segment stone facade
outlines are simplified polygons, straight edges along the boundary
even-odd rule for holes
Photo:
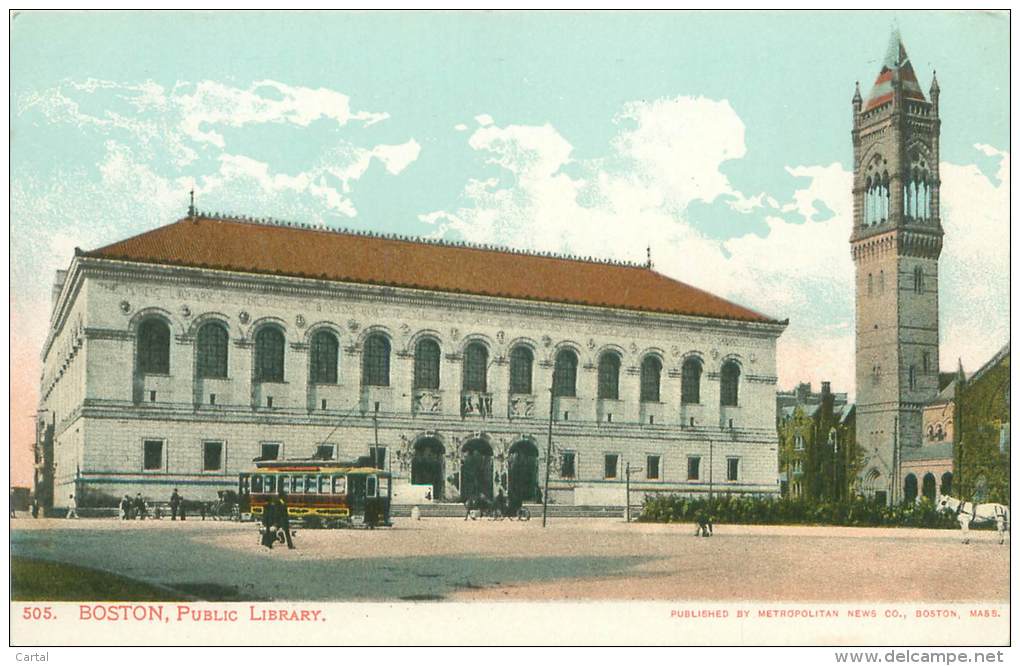
[[[903,447],[922,440],[922,406],[934,398],[939,390],[938,265],[943,233],[939,216],[939,88],[933,78],[929,103],[921,93],[905,51],[895,32],[886,63],[866,104],[858,92],[853,99],[854,227],[850,241],[855,270],[857,441],[864,459],[860,489],[891,503],[899,500],[898,482]]]
[[[812,392],[810,384],[801,383],[795,390],[777,392],[777,430],[780,446],[780,468],[781,490],[783,496],[816,500],[836,500],[843,499],[853,494],[858,465],[854,438],[853,405],[847,403],[847,393],[832,393],[829,382],[823,382],[821,392]]]
[[[775,420],[776,341],[786,324],[725,320],[331,281],[120,261],[81,255],[76,256],[60,286],[44,352],[39,429],[40,487],[50,484],[51,503],[61,507],[70,493],[105,498],[138,493],[162,501],[177,486],[188,499],[212,499],[217,491],[236,488],[237,475],[268,450],[262,444],[279,444],[280,458],[309,458],[328,443],[333,458],[343,460],[372,455],[395,476],[396,501],[421,499],[422,488],[409,485],[422,456],[433,454],[435,499],[456,499],[470,471],[475,485],[506,486],[516,452],[529,458],[531,475],[543,476],[551,407],[553,452],[549,499],[560,503],[623,505],[626,465],[643,470],[631,476],[632,502],[647,492],[778,492]],[[198,330],[209,321],[220,321],[229,333],[225,378],[199,378],[196,356]],[[267,325],[284,333],[283,381],[256,382],[254,340]],[[168,372],[144,373],[139,370],[140,326],[154,319],[170,329]],[[326,329],[340,342],[336,382],[314,383],[309,380],[312,336]],[[366,339],[380,334],[389,344],[389,385],[363,386],[362,365]],[[439,388],[414,389],[416,343],[427,337],[441,349]],[[550,398],[556,355],[567,348],[577,355],[576,396]],[[462,391],[465,350],[476,342],[487,351],[485,390]],[[531,393],[510,395],[509,356],[519,346],[533,354]],[[608,350],[620,358],[618,399],[598,399],[599,358]],[[700,398],[696,404],[681,404],[682,364],[691,357],[701,361]],[[640,400],[642,364],[651,356],[662,366],[658,400]],[[720,373],[727,360],[739,367],[737,406],[721,406]],[[486,456],[479,473],[472,451]]]

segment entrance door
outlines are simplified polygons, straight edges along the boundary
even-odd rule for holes
[[[366,490],[366,476],[363,474],[348,474],[347,489],[350,509],[353,514],[363,514],[365,510]]]
[[[540,491],[539,478],[539,463],[537,447],[531,441],[521,441],[511,446],[508,463],[508,475],[509,496],[512,504],[523,502],[534,502],[538,501]]]
[[[411,484],[431,484],[433,488],[432,497],[434,501],[441,501],[444,493],[444,447],[437,439],[422,439],[415,444],[411,470]]]
[[[480,497],[485,497],[491,499],[493,495],[493,452],[491,446],[483,440],[473,440],[464,445],[463,449],[464,455],[461,468],[461,501]]]

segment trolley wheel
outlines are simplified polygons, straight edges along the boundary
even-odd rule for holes
[[[530,510],[524,507],[521,507],[518,512],[518,520],[526,521],[530,520],[531,515]]]

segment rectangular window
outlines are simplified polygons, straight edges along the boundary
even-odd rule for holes
[[[345,495],[347,491],[346,488],[346,476],[340,475],[332,477],[332,490],[333,494],[341,495]]]
[[[277,442],[262,442],[261,444],[260,459],[265,460],[277,460],[280,456],[282,445]]]
[[[263,492],[269,494],[277,493],[278,477],[274,475],[266,475],[263,487]]]
[[[739,458],[727,458],[727,481],[739,481]]]
[[[369,452],[372,463],[372,466],[378,469],[386,469],[387,447],[370,447]]]
[[[561,477],[563,478],[572,479],[576,477],[576,451],[564,451],[561,456]]]
[[[372,475],[366,477],[366,498],[373,498],[377,496],[377,477]]]
[[[619,456],[616,454],[606,454],[604,464],[604,479],[613,479],[617,478],[617,469]]]
[[[223,455],[224,445],[222,441],[207,441],[203,443],[203,471],[221,471],[223,468]]]
[[[318,492],[318,479],[316,475],[309,475],[305,477],[305,493],[314,493]]]
[[[656,480],[660,479],[660,456],[656,455],[648,455],[646,459],[646,478],[650,480]]]
[[[164,440],[145,440],[143,444],[143,469],[147,471],[159,470],[163,469],[163,454]]]
[[[299,475],[294,477],[293,476],[292,487],[291,485],[292,492],[297,493],[304,493],[304,477]]]
[[[318,460],[333,460],[335,455],[335,444],[326,443],[324,444],[319,444],[316,449],[313,459]]]
[[[798,434],[795,437],[795,450],[804,450],[804,440],[802,435]]]
[[[687,480],[700,480],[700,468],[701,456],[689,456],[687,459]]]

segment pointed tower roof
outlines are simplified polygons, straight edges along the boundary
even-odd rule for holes
[[[894,93],[894,86],[897,82],[901,87],[905,98],[921,101],[927,101],[919,85],[905,48],[900,37],[898,29],[893,29],[880,72],[876,79],[868,98],[865,111],[875,108],[891,100]]]

